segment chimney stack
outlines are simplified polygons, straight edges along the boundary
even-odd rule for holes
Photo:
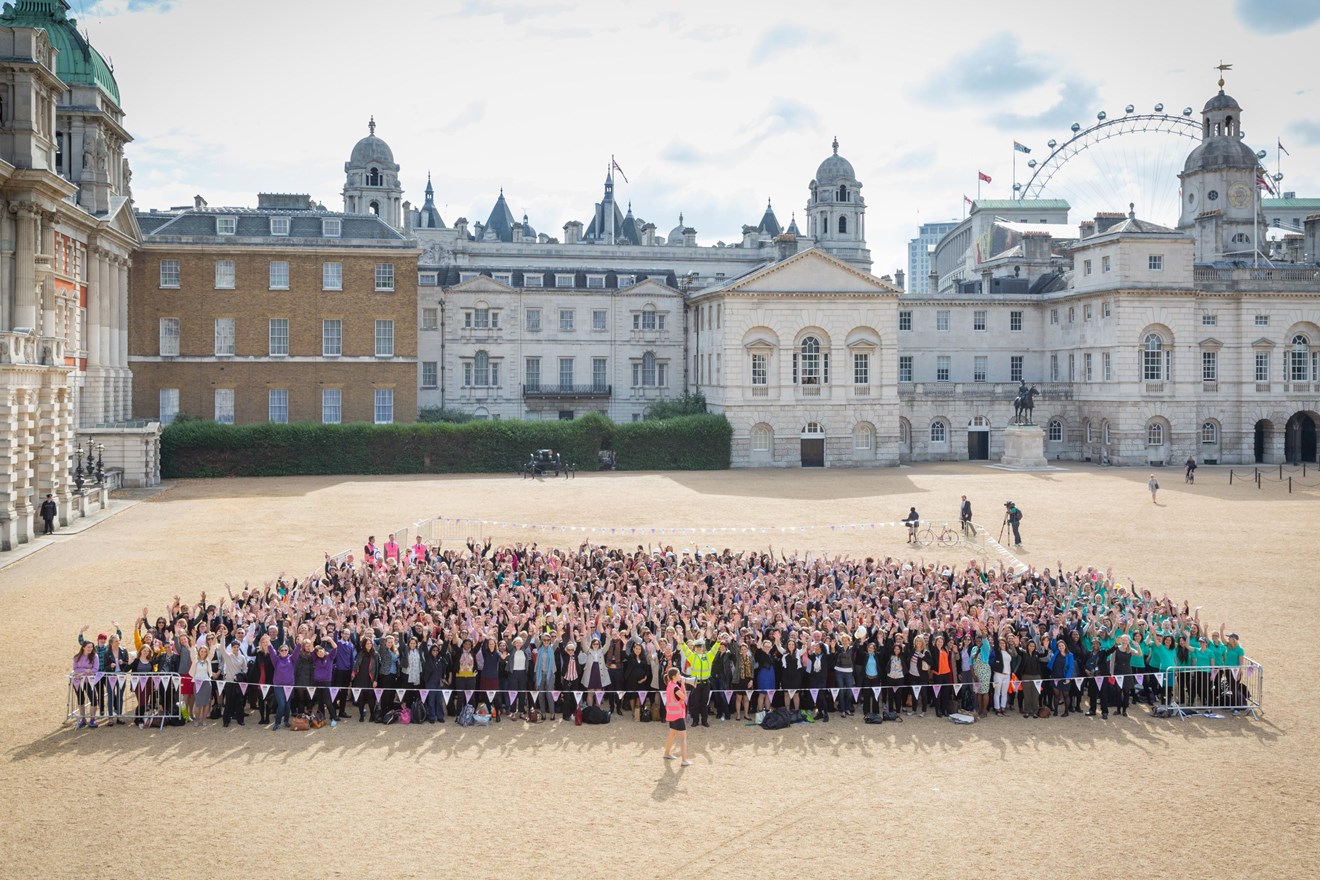
[[[906,292],[906,288],[905,284],[906,276],[904,269],[897,269],[894,274],[895,286],[900,290]]]

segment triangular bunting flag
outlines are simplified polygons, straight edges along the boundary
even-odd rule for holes
[[[474,695],[474,691],[468,690],[464,692],[465,694],[465,703],[471,703]]]
[[[1104,676],[1095,676],[1094,679],[1095,685],[1098,690],[1102,689],[1104,685]]]
[[[936,684],[932,686],[933,688],[934,695],[938,698],[942,685],[940,684]]]
[[[871,689],[873,696],[876,700],[879,700],[881,688],[877,686],[873,686]]]
[[[336,687],[331,687],[329,690],[329,694],[331,701],[336,700],[338,695],[342,688]],[[264,685],[263,687],[263,695],[264,693]]]
[[[600,690],[595,690],[594,694],[597,705],[599,705],[602,701],[604,692]]]
[[[94,673],[92,683],[97,684],[103,679],[104,673],[100,672]]]
[[[1041,680],[1038,679],[1033,682],[1038,693],[1041,693],[1042,689],[1042,684],[1043,684]]]
[[[401,688],[395,688],[395,694],[397,699],[402,702],[403,701],[406,690]],[[493,691],[492,694],[492,700],[493,698]]]
[[[726,701],[731,701],[732,699],[733,693],[732,689],[723,691],[723,695]]]
[[[1158,686],[1163,686],[1164,682],[1164,677],[1163,673],[1154,673],[1153,675],[1156,680]]]
[[[830,694],[833,699],[837,700],[840,688],[828,688]]]
[[[615,694],[620,701],[624,700],[625,696],[625,691],[616,691]]]
[[[817,700],[819,689],[811,688],[813,689],[809,689],[809,692],[814,703]]]
[[[516,703],[518,692],[512,690],[507,692],[508,705],[513,707]]]
[[[646,691],[636,691],[639,702],[644,702],[646,699]]]
[[[1073,683],[1079,692],[1084,692],[1084,679],[1074,679]]]
[[[377,703],[381,702],[383,695],[383,688],[374,688],[373,691],[375,699]]]
[[[916,685],[912,686],[914,699],[919,698],[922,687],[921,685]]]
[[[855,701],[860,699],[861,687],[855,687],[850,689],[853,697]]]
[[[574,694],[576,701],[579,706],[581,705],[584,694],[584,692],[580,691],[575,691]]]
[[[560,696],[560,691],[552,690],[550,691],[553,701],[557,702]]]
[[[214,681],[217,695],[222,694],[224,687],[227,683],[222,679]],[[136,685],[139,690],[147,683],[145,679],[139,678],[136,683]]]
[[[315,689],[312,687],[304,687],[308,698],[313,698]]]
[[[451,697],[452,691],[450,690],[441,690],[442,699],[447,705]]]
[[[497,691],[487,690],[485,692],[489,700],[492,702],[494,701]]]
[[[248,687],[248,683],[239,683],[239,687],[241,694],[245,695]]]
[[[260,690],[263,700],[267,697],[270,685],[266,684],[262,684],[260,686]]]
[[[352,698],[355,703],[359,701],[360,695],[362,688],[352,688],[351,691]]]
[[[283,686],[283,689],[286,699],[290,699],[293,690],[293,686]]]
[[[960,682],[953,685],[954,694],[957,695],[959,694],[961,689],[965,684]]]

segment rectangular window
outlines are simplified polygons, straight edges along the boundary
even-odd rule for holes
[[[899,358],[898,377],[898,381],[909,383],[913,381],[913,356],[909,355],[901,355]]]
[[[1085,381],[1090,382],[1093,380],[1093,356],[1090,352],[1084,354],[1084,373]]]
[[[1010,358],[1010,380],[1014,382],[1020,382],[1023,380],[1024,356],[1020,355],[1012,355]]]
[[[768,357],[766,354],[754,353],[751,356],[751,384],[754,386],[766,386],[768,383]]]
[[[544,288],[544,276],[539,273],[523,273],[523,288]]]
[[[512,273],[499,273],[492,273],[492,279],[507,286],[512,286]]]
[[[159,324],[159,339],[160,355],[164,357],[173,357],[179,355],[180,345],[180,318],[161,318]]]
[[[667,387],[667,362],[656,362],[656,387]]]
[[[1050,356],[1050,369],[1051,381],[1057,382],[1059,378],[1059,362],[1057,353],[1052,353]]]
[[[593,310],[592,315],[592,329],[595,331],[603,331],[607,329],[607,314],[606,310]]]
[[[433,287],[438,286],[438,273],[434,272],[418,272],[418,285],[424,287]]]
[[[900,331],[907,332],[912,330],[912,314],[911,310],[900,310],[898,314],[898,328]]]
[[[433,331],[438,329],[438,308],[427,307],[421,310],[421,325],[420,329],[426,331]]]
[[[1083,315],[1084,321],[1090,321],[1092,317],[1092,306],[1089,304],[1085,304],[1083,308]]]
[[[526,387],[531,390],[539,390],[541,383],[541,357],[527,357],[525,361],[524,379]]]
[[[461,271],[459,274],[459,283],[465,283],[471,281],[479,277],[481,273],[474,271]]]
[[[604,275],[586,275],[586,287],[589,289],[604,289],[606,279]]]
[[[323,324],[323,357],[338,357],[342,355],[342,319],[324,319]]]
[[[975,310],[973,314],[973,331],[987,331],[987,314],[986,310]]]
[[[636,283],[635,275],[629,274],[618,274],[616,282],[618,290],[631,286]]]
[[[558,362],[559,370],[559,385],[563,388],[569,388],[573,385],[574,373],[574,359],[570,357],[561,357]]]
[[[489,308],[477,308],[470,312],[465,312],[465,326],[470,326],[481,329],[488,329],[491,325],[490,319],[491,315]]]
[[[1148,260],[1148,267],[1150,271],[1162,271],[1163,267],[1163,255],[1149,255]]]
[[[536,332],[541,330],[541,309],[537,308],[529,308],[526,312],[525,317],[526,329],[531,332]]]
[[[322,222],[322,236],[329,238],[337,238],[341,237],[342,231],[342,221],[339,219],[324,219]]]
[[[338,291],[343,289],[342,282],[342,263],[336,262],[327,262],[323,264],[323,290],[334,291]]]
[[[215,289],[233,289],[235,286],[235,269],[233,260],[216,260],[215,265]]]
[[[374,424],[389,424],[393,423],[394,392],[393,388],[376,388],[374,392]]]
[[[1101,257],[1101,269],[1105,274],[1111,270],[1111,257],[1107,255]]]
[[[394,357],[394,320],[375,320],[375,357]]]
[[[870,353],[853,353],[853,360],[854,376],[853,381],[855,385],[870,385]]]
[[[214,393],[214,421],[220,424],[232,425],[234,421],[234,412],[235,392],[233,388],[215,388]]]
[[[951,356],[945,355],[939,355],[937,359],[936,382],[949,382],[951,371]]]
[[[269,288],[273,290],[287,290],[289,287],[289,263],[286,261],[271,261],[269,265]]]
[[[1202,352],[1202,364],[1203,382],[1217,382],[1217,352],[1208,352]]]
[[[1075,354],[1069,352],[1068,359],[1068,381],[1071,382],[1075,381]]]
[[[1265,327],[1269,326],[1270,318],[1268,314],[1258,314],[1254,316],[1254,325],[1258,327]]]
[[[271,318],[269,322],[269,354],[273,357],[282,357],[288,355],[289,335],[289,322],[287,318]]]
[[[1071,306],[1068,309],[1068,323],[1075,323],[1075,307]]]
[[[288,388],[269,388],[268,393],[268,421],[272,423],[283,424],[288,422]]]
[[[1258,383],[1265,383],[1270,381],[1270,356],[1269,352],[1255,352],[1255,381]]]
[[[395,288],[395,272],[393,263],[377,263],[375,269],[375,291],[393,291]]]
[[[423,361],[421,364],[421,388],[435,388],[438,384],[438,366],[437,362],[431,361]]]
[[[573,288],[575,285],[575,275],[571,274],[556,274],[555,279],[555,286],[558,288]]]
[[[290,228],[290,217],[270,217],[270,235],[275,236],[288,236]]]
[[[1217,315],[1215,314],[1206,313],[1201,315],[1201,326],[1212,327],[1217,326]]]
[[[597,391],[603,391],[608,385],[607,358],[593,358],[592,363],[592,379],[593,389]]]
[[[1057,308],[1052,308],[1050,311],[1050,325],[1057,325],[1059,322],[1059,313]]]
[[[1092,274],[1092,262],[1089,258],[1083,261],[1083,275],[1088,276]]]
[[[1023,312],[1019,310],[1010,311],[1010,331],[1015,332],[1021,332],[1023,329]]]
[[[1103,381],[1107,382],[1112,381],[1112,358],[1110,352],[1103,352],[1102,359]]]
[[[937,331],[946,332],[950,329],[950,310],[937,310]]]
[[[214,338],[214,352],[216,356],[233,356],[235,352],[235,318],[216,318],[215,323]]]
[[[162,425],[166,426],[172,423],[177,416],[179,408],[179,388],[162,388],[159,392],[159,418]]]
[[[988,357],[983,355],[978,355],[974,357],[974,382],[983,383],[987,381],[988,361]]]
[[[237,218],[230,216],[216,217],[216,234],[224,236],[232,236],[236,234],[237,222]]]
[[[1102,316],[1108,318],[1111,314],[1111,303],[1108,301],[1104,301],[1102,304]]]
[[[180,285],[180,264],[178,260],[161,260],[159,264],[159,286],[162,288],[178,288]]]
[[[321,419],[323,424],[340,424],[342,419],[342,388],[322,388],[321,400],[322,414]]]
[[[559,312],[559,327],[561,331],[573,331],[574,327],[574,311],[571,309],[561,309]]]

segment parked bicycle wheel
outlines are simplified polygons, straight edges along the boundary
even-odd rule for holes
[[[954,546],[958,544],[959,540],[958,534],[954,531],[946,527],[940,535],[940,543],[945,546]]]
[[[925,544],[927,545],[935,543],[936,539],[932,528],[919,529],[916,534],[915,543],[919,545]]]

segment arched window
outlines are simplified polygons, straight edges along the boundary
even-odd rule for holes
[[[848,193],[847,189],[845,185],[840,185],[838,192],[838,200],[842,202],[844,201],[848,201]]]
[[[1232,116],[1227,116],[1225,122],[1225,130],[1227,134],[1233,134],[1234,130],[1234,121]]]
[[[1164,442],[1164,430],[1163,425],[1159,422],[1151,422],[1147,428],[1147,446],[1162,446]]]
[[[1111,429],[1109,424],[1105,423],[1103,427],[1103,443],[1106,447],[1112,444],[1111,436]]]
[[[654,353],[649,351],[643,354],[642,363],[642,385],[647,387],[656,385],[656,359]]]
[[[930,426],[930,442],[934,444],[942,444],[946,442],[947,434],[945,423],[941,420],[934,420]]]
[[[1058,443],[1063,441],[1064,435],[1063,426],[1060,420],[1055,419],[1048,422],[1048,438],[1050,442]]]
[[[805,425],[802,431],[803,434],[814,435],[824,435],[825,433],[823,427],[816,422],[810,422]]]
[[[1143,377],[1145,381],[1161,381],[1165,379],[1167,360],[1169,353],[1165,349],[1163,337],[1156,333],[1150,333],[1145,338],[1142,353]]]
[[[1094,425],[1088,421],[1085,425],[1085,431],[1086,443],[1090,444],[1094,442]]]
[[[900,418],[899,427],[899,437],[901,445],[906,446],[910,445],[911,437],[910,424],[906,418]]]
[[[1243,244],[1250,243],[1251,240],[1248,234],[1239,232],[1233,235],[1231,239],[1232,243]]]
[[[372,201],[369,205],[369,209],[372,214],[379,216],[380,212],[380,207],[378,201]]]
[[[841,235],[847,233],[847,217],[841,215],[838,219],[838,231]]]
[[[798,351],[794,355],[794,379],[797,384],[804,385],[819,385],[828,381],[828,366],[827,356],[822,357],[820,340],[813,336],[807,336],[800,342]]]
[[[382,179],[378,168],[372,167],[367,174],[366,185],[375,187],[382,185]]]
[[[820,216],[820,228],[823,236],[828,236],[830,229],[828,214],[824,213]]]
[[[1289,353],[1290,381],[1297,382],[1309,381],[1311,377],[1310,364],[1312,360],[1310,350],[1308,336],[1301,334],[1293,336]]]
[[[752,445],[753,451],[763,452],[770,451],[772,435],[771,429],[766,424],[759,424],[753,427],[751,435]]]
[[[1201,433],[1201,443],[1207,445],[1215,445],[1218,441],[1218,427],[1214,421],[1208,421],[1202,424]]]
[[[858,424],[854,430],[854,448],[857,450],[871,450],[874,445],[874,430],[870,424],[864,422]]]
[[[474,379],[473,384],[477,386],[488,386],[490,384],[490,370],[489,357],[487,351],[478,351],[474,358]]]

